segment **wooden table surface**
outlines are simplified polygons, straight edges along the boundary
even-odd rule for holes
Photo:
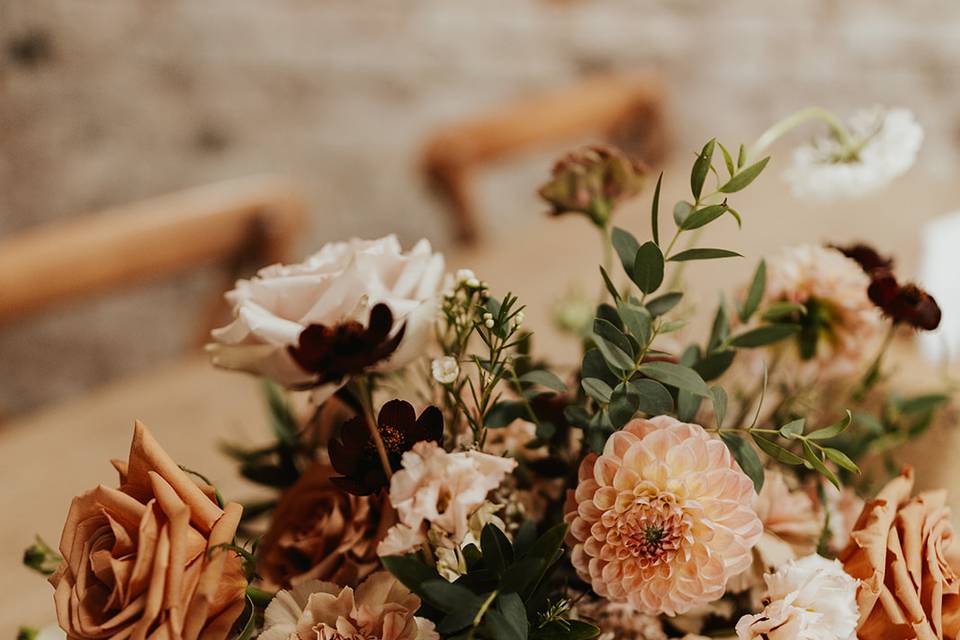
[[[134,418],[146,422],[176,460],[211,477],[228,497],[243,499],[252,491],[216,447],[224,439],[260,442],[269,436],[258,382],[244,375],[215,371],[200,354],[136,377],[119,381],[84,397],[51,407],[0,428],[0,605],[0,638],[11,638],[20,624],[39,626],[54,621],[51,587],[20,565],[21,554],[36,532],[55,545],[72,496],[100,482],[116,483],[108,459],[126,456]],[[705,245],[737,249],[748,258],[691,264],[692,297],[704,311],[690,330],[702,330],[717,299],[717,289],[733,290],[750,277],[757,259],[785,244],[866,240],[897,256],[904,274],[913,274],[919,252],[919,227],[925,220],[951,211],[960,200],[960,185],[909,176],[878,196],[853,202],[814,207],[790,198],[773,165],[754,187],[730,200],[745,218],[741,232],[730,218],[714,222],[703,241]],[[449,256],[450,267],[469,266],[500,295],[509,288],[528,306],[526,324],[536,332],[535,349],[555,361],[572,362],[577,346],[551,328],[551,308],[557,299],[575,287],[593,297],[599,289],[599,244],[594,231],[581,219],[570,217],[550,221],[531,215],[512,236]],[[951,461],[960,441],[950,433],[934,431],[912,452],[922,484],[957,486],[953,504],[960,508],[960,472],[939,461]],[[686,167],[671,171],[664,181],[664,233],[673,228],[668,216],[673,202],[688,195]],[[616,222],[643,239],[648,237],[649,193],[620,215]],[[930,367],[909,353],[907,368],[915,382],[931,378]]]

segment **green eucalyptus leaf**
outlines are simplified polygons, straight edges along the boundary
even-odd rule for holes
[[[526,405],[522,402],[509,400],[511,401],[501,401],[494,404],[485,416],[484,427],[496,429],[505,427],[521,417],[527,417]]]
[[[604,381],[596,378],[585,378],[580,382],[583,388],[586,393],[599,402],[606,404],[610,401],[613,391],[611,387]]]
[[[615,301],[620,300],[620,294],[617,290],[615,285],[603,266],[599,267],[604,284],[607,290]]]
[[[754,329],[749,330],[731,338],[729,342],[732,346],[740,348],[755,348],[769,345],[783,340],[799,333],[801,329],[801,325],[782,323],[780,324],[773,324],[763,325]]]
[[[791,439],[795,439],[804,433],[805,420],[801,418],[790,422],[780,427],[779,432],[784,438]]]
[[[694,212],[685,218],[681,227],[684,230],[691,230],[703,227],[721,216],[728,211],[726,204],[718,204],[704,207]]]
[[[624,271],[629,275],[631,274],[638,250],[640,245],[636,239],[630,232],[616,226],[611,233],[611,242],[622,264]]]
[[[720,438],[726,445],[743,472],[753,481],[756,492],[759,493],[762,488],[764,481],[764,473],[763,466],[756,452],[751,445],[738,435],[728,432],[720,432]]]
[[[665,314],[671,310],[679,303],[683,296],[682,292],[668,292],[652,299],[646,302],[646,307],[651,317],[656,318]]]
[[[413,554],[404,556],[382,556],[380,559],[385,568],[405,586],[413,592],[436,606],[422,586],[430,581],[443,580],[435,568],[425,565]]]
[[[652,328],[652,318],[650,313],[647,308],[627,302],[621,300],[617,306],[620,317],[626,327],[630,332],[642,345],[646,345],[650,341]]]
[[[548,388],[561,393],[566,391],[566,385],[557,375],[549,371],[543,370],[534,370],[524,374],[519,378],[521,382],[533,384]]]
[[[692,367],[706,381],[714,380],[720,377],[731,365],[736,355],[736,351],[732,349],[726,349],[713,352],[699,360]]]
[[[495,524],[489,523],[482,528],[480,543],[484,561],[487,568],[491,570],[499,576],[503,574],[509,564],[513,563],[513,550],[510,542],[502,531]]]
[[[673,208],[673,216],[676,227],[681,228],[687,217],[693,213],[694,209],[693,205],[685,201],[678,201]]]
[[[718,141],[716,145],[720,147],[729,176],[731,177],[735,174],[736,170],[733,159],[731,155],[724,145]]]
[[[701,377],[691,368],[669,362],[658,362],[643,363],[638,367],[638,371],[645,376],[667,385],[681,390],[685,390],[702,397],[711,398],[709,389]]]
[[[653,292],[661,285],[664,275],[664,257],[659,247],[651,241],[647,241],[639,248],[636,255],[631,278],[642,292],[648,294]]]
[[[844,417],[838,422],[814,431],[808,434],[807,437],[812,440],[826,440],[836,437],[849,427],[852,421],[852,416],[851,411],[847,410]]]
[[[614,389],[608,408],[608,413],[614,428],[619,429],[634,417],[638,409],[639,401],[637,392],[629,385],[621,383]]]
[[[597,378],[606,382],[611,385],[615,385],[619,379],[612,371],[601,353],[598,349],[590,349],[584,355],[581,366],[581,378]]]
[[[650,417],[671,413],[674,408],[673,398],[667,388],[655,380],[644,378],[637,378],[629,382],[638,395],[638,409]]]
[[[737,168],[743,167],[747,160],[747,149],[742,143],[739,147],[737,162]]]
[[[755,180],[760,174],[766,166],[770,159],[769,156],[761,160],[740,171],[726,183],[719,188],[719,191],[723,193],[733,193],[742,190]]]
[[[704,146],[693,165],[691,173],[691,192],[695,199],[699,199],[705,179],[711,167],[714,148],[716,140],[711,138]]]
[[[753,440],[762,451],[775,460],[781,463],[792,465],[804,465],[804,459],[773,441],[765,437],[755,433],[751,433]]]
[[[703,398],[685,390],[679,390],[677,396],[677,418],[682,422],[692,422],[696,416],[702,402]]]
[[[697,260],[701,260],[716,259],[732,257],[742,257],[742,254],[730,250],[714,248],[695,248],[682,251],[670,257],[667,262],[679,262]]]
[[[824,453],[829,459],[842,468],[853,473],[859,473],[860,470],[856,463],[840,450],[832,448],[823,448]]]
[[[485,626],[490,631],[493,638],[508,640],[527,640],[529,627],[527,619],[526,608],[520,596],[516,592],[498,596],[496,608],[488,610],[485,617]]]
[[[840,483],[835,473],[825,465],[819,454],[814,450],[807,440],[802,440],[804,455],[804,459],[817,471],[826,478],[838,489],[840,489]]]
[[[718,428],[722,427],[722,424],[726,415],[728,399],[727,393],[725,391],[720,385],[711,386],[710,388],[711,397]]]
[[[786,302],[777,302],[768,306],[764,311],[761,317],[764,321],[776,322],[799,315],[801,316],[806,315],[807,311],[806,307],[802,304]]]
[[[651,209],[651,218],[652,236],[653,240],[658,246],[660,245],[659,230],[659,208],[661,188],[663,173],[661,172],[658,178],[655,189]]]
[[[756,311],[760,303],[765,290],[766,282],[766,265],[763,259],[759,263],[755,272],[745,300],[739,312],[739,315],[742,322],[747,322]]]

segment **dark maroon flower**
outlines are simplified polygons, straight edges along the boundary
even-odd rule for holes
[[[329,444],[329,453],[332,467],[343,476],[330,478],[332,482],[343,490],[356,495],[370,495],[389,484],[368,425],[364,417],[358,415],[342,424],[339,436]],[[441,444],[443,433],[443,417],[440,410],[433,406],[428,407],[417,417],[411,403],[396,399],[385,403],[378,414],[377,427],[387,451],[387,456],[393,471],[400,469],[402,454],[421,441],[433,441]]]
[[[863,243],[857,243],[849,246],[829,245],[827,246],[842,253],[847,257],[857,262],[866,273],[870,274],[879,269],[886,270],[892,269],[894,262],[893,258],[881,256],[873,247]]]
[[[390,357],[399,345],[403,337],[405,324],[391,337],[393,326],[393,314],[386,304],[381,303],[374,306],[370,313],[368,326],[364,327],[360,322],[349,320],[331,327],[319,324],[311,324],[300,333],[297,346],[288,347],[290,355],[303,369],[317,374],[319,385],[340,381],[345,377],[361,373],[377,363]]]
[[[893,274],[889,272],[875,272],[867,293],[871,301],[896,323],[905,323],[917,329],[934,330],[939,326],[941,319],[941,311],[934,298],[921,288],[911,283],[900,285]]]

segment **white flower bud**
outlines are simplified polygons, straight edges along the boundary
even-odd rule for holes
[[[446,385],[454,383],[458,378],[460,371],[459,365],[456,359],[450,356],[445,356],[433,360],[431,368],[433,378],[440,383]]]

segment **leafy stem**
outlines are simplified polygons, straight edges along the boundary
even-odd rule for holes
[[[845,150],[853,150],[853,142],[850,135],[842,121],[833,113],[820,107],[809,107],[793,113],[774,124],[764,132],[750,148],[747,154],[747,159],[756,158],[781,137],[801,125],[812,120],[821,120],[829,126],[833,134]]]

